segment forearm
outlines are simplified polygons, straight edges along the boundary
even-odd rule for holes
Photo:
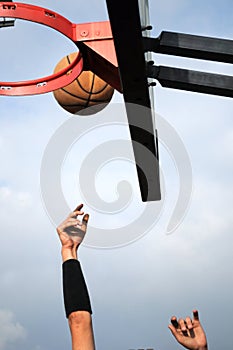
[[[94,340],[92,324],[91,313],[92,313],[90,301],[88,291],[79,261],[75,260],[72,252],[63,251],[63,260],[65,259],[63,266],[63,285],[64,301],[65,305],[66,315],[68,319],[72,338],[72,350],[94,350]]]
[[[69,316],[68,321],[69,319],[69,325],[71,333],[72,341],[72,350],[95,350],[92,322],[91,314],[89,312],[83,311],[75,311],[77,312],[72,312]]]
[[[63,264],[63,291],[65,308],[67,319],[71,313],[77,311],[86,311],[92,313],[90,300],[89,295],[84,276],[83,277],[82,269],[80,264],[78,260],[72,259],[67,259]]]

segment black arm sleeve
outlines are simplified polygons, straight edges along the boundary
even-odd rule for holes
[[[64,262],[62,268],[63,266],[63,288],[64,302],[66,314],[67,319],[71,312],[78,311],[87,311],[90,313],[92,313],[89,295],[88,291],[79,261],[74,259],[71,259]]]

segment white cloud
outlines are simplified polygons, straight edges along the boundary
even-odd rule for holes
[[[4,200],[10,197],[12,193],[9,187],[3,186],[5,187],[1,187],[0,190],[0,199],[3,199]]]
[[[26,339],[27,333],[25,329],[19,322],[15,320],[15,316],[11,311],[5,310],[0,310],[0,350],[6,350],[7,345],[14,344],[17,346],[17,343],[22,341]]]
[[[22,207],[20,208],[30,207],[32,202],[32,197],[30,193],[21,191],[13,191],[10,187],[6,186],[2,186],[4,187],[0,187],[0,202],[4,203],[4,205],[11,205],[15,207]]]

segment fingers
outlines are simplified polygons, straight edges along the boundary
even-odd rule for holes
[[[188,332],[186,331],[189,330],[189,331],[193,329],[193,325],[192,321],[190,317],[186,317],[186,319],[182,319],[180,318],[177,322],[177,319],[174,315],[171,319],[171,323],[172,327],[168,327],[172,330],[173,329],[178,330],[178,329],[182,331],[184,335]]]
[[[187,333],[186,322],[185,323],[184,319],[180,319],[178,320],[179,326],[184,335]]]
[[[84,213],[84,212],[80,210],[83,208],[83,204],[79,204],[74,210],[74,211],[70,213],[68,217],[76,217],[78,215],[83,215]]]
[[[76,211],[80,211],[82,209],[83,205],[84,204],[79,204],[74,211],[75,212]]]
[[[74,211],[69,215],[69,218],[74,218],[79,215],[83,215],[84,213],[85,212],[79,210],[83,207],[83,204],[79,204],[81,205],[78,205]],[[88,222],[89,218],[89,214],[85,214],[83,217],[81,227],[82,225],[82,229],[86,230],[86,229]]]
[[[179,327],[179,325],[175,316],[174,315],[171,319],[171,322],[174,327],[177,328]]]
[[[180,333],[180,327],[175,316],[174,315],[171,319],[171,324],[169,324],[168,328],[169,328],[171,332],[178,342],[180,342],[182,337],[182,333]]]
[[[79,215],[83,215],[85,213],[82,211],[77,210],[72,212],[68,215],[68,218],[73,218]]]
[[[60,224],[57,228],[57,231],[61,239],[62,234],[68,234],[69,236],[73,236],[75,237],[80,234],[80,236],[82,231],[82,238],[83,238],[87,230],[87,226],[89,218],[89,214],[83,214],[85,213],[81,210],[83,206],[83,204],[79,204],[74,211],[69,214],[65,221]],[[77,217],[80,215],[83,215],[83,218],[79,220]]]
[[[193,316],[194,320],[199,321],[199,317],[198,310],[193,310]]]
[[[185,321],[186,325],[186,326],[190,331],[193,327],[193,325],[190,317],[186,317]]]
[[[73,218],[79,215],[83,215],[84,213],[84,211],[80,210],[83,208],[83,204],[79,204],[74,211],[69,214],[68,218]],[[86,213],[83,219],[85,225],[85,223],[87,224],[89,217],[88,213],[87,215]]]

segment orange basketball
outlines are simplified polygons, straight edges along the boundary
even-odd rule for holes
[[[83,71],[72,83],[64,87],[54,91],[54,96],[58,103],[67,111],[73,114],[88,115],[96,113],[104,108],[110,101],[112,97],[114,90],[110,85],[101,79],[91,71]],[[61,59],[55,68],[54,73],[56,73],[70,64],[76,57],[78,53],[71,53],[71,54]]]

